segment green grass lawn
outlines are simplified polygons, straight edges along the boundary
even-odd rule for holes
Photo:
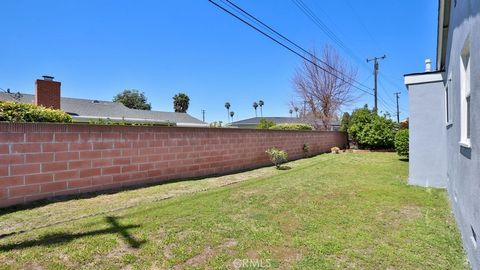
[[[327,154],[290,163],[291,170],[260,169],[228,176],[173,183],[93,197],[53,203],[27,209],[11,209],[0,211],[0,268],[62,269],[66,268],[125,269],[167,269],[242,268],[353,269],[462,269],[468,268],[445,190],[415,187],[406,185],[408,164],[392,153]],[[19,231],[25,232],[7,235]]]

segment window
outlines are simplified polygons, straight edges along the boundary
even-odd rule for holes
[[[470,43],[468,37],[463,47],[460,59],[460,69],[461,103],[461,142],[460,140],[461,145],[466,147],[470,147],[470,131],[471,127],[470,122],[470,91],[471,93],[470,84]]]
[[[448,126],[452,124],[452,107],[451,109],[452,104],[451,91],[450,92],[451,86],[450,87],[451,79],[448,79],[447,83],[445,87],[445,115],[446,125]]]

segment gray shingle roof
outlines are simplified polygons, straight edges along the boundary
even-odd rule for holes
[[[167,112],[159,111],[151,111],[131,109],[120,103],[109,101],[103,101],[87,99],[61,97],[61,109],[78,119],[96,119],[100,118],[123,119],[135,119],[139,121],[143,120],[148,121],[165,122],[176,123],[180,126],[197,125],[207,125],[204,122],[186,113]],[[27,103],[34,103],[34,95],[30,94],[21,94],[21,98],[16,101]],[[13,94],[5,93],[0,93],[0,100],[9,101],[15,101]]]

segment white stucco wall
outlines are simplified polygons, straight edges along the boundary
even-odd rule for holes
[[[405,81],[407,85],[409,93],[409,108],[410,112],[409,127],[409,183],[415,185],[427,187],[445,187],[447,178],[446,167],[446,154],[445,107],[443,81],[442,73],[425,73],[425,74],[405,76]]]

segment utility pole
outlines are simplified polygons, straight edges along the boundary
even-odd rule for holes
[[[398,124],[400,119],[399,114],[400,116],[399,107],[399,95],[402,93],[400,92],[396,92],[394,93],[396,97],[396,101],[397,117],[397,122]]]
[[[378,79],[378,73],[379,67],[378,60],[382,60],[386,58],[386,55],[381,56],[383,57],[375,57],[371,59],[366,59],[367,63],[372,62],[373,60],[374,64],[374,105],[374,111],[377,112],[378,108],[377,104],[378,102],[378,89],[377,85]]]
[[[202,109],[202,117],[204,123],[205,121],[205,111],[206,110]]]

